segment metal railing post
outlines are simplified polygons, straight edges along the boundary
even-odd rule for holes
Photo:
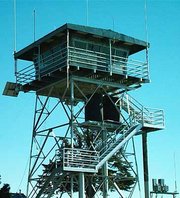
[[[66,44],[67,50],[67,89],[69,86],[69,31],[67,28],[67,46]]]
[[[39,56],[41,56],[40,52],[41,54],[40,49],[40,44],[38,47],[38,78],[40,81],[40,73],[41,61],[41,57]]]
[[[17,59],[15,57],[14,62],[14,70],[16,78],[16,85],[18,83],[17,70]]]
[[[70,130],[71,134],[71,148],[75,147],[72,145],[74,144],[73,140],[74,132],[74,81],[71,76],[70,81],[70,92],[71,96],[70,94],[71,108],[71,113],[70,122],[71,132]]]
[[[112,75],[112,50],[111,39],[109,39],[109,53],[110,67],[110,75]]]
[[[142,106],[142,110],[141,114],[142,118],[142,124],[144,127],[144,106]]]
[[[149,198],[150,197],[149,194],[150,196],[149,191],[149,178],[148,163],[148,153],[147,138],[147,132],[144,132],[142,135],[142,145],[143,149],[142,147],[143,153],[143,161],[144,177],[144,196],[145,198]]]
[[[79,198],[85,198],[86,197],[85,194],[85,182],[84,173],[80,172],[79,175]]]

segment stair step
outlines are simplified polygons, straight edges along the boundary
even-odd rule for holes
[[[102,154],[101,155],[99,159],[100,159],[99,163],[97,165],[97,169],[98,169],[106,162],[104,161],[110,160],[108,159],[117,152],[126,142],[142,128],[142,125],[141,124],[137,124],[131,127],[127,130],[124,128],[125,132],[124,130],[124,135],[123,135],[119,138],[117,140],[113,145],[108,148],[108,150],[107,150]]]

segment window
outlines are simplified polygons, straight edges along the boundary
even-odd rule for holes
[[[48,72],[53,71],[57,68],[62,67],[66,61],[66,56],[67,52],[66,47],[66,43],[62,43],[60,44],[53,46],[55,47],[50,48],[44,52],[39,55],[38,54],[35,56],[33,61],[36,69],[36,73],[39,75],[38,73],[40,72],[40,74]]]
[[[84,42],[78,41],[74,41],[74,46],[77,48],[86,49],[86,43]]]
[[[125,75],[127,74],[127,63],[128,51],[122,50],[124,49],[112,48],[112,63],[113,69],[114,71],[122,74]]]

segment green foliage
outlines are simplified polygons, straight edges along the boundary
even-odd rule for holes
[[[111,191],[115,191],[115,187],[113,183],[115,182],[116,184],[121,190],[130,191],[136,181],[134,177],[132,175],[131,170],[130,163],[125,160],[122,156],[122,154],[123,150],[118,151],[114,156],[109,159],[108,164],[108,172],[109,178],[110,178],[108,183],[110,192]],[[96,144],[100,144],[100,150],[102,147],[102,139],[101,134],[97,139],[97,133],[99,133],[99,130],[95,131],[96,130],[92,131],[87,129],[82,132],[84,133],[81,133],[77,130],[75,130],[74,144],[74,148],[93,150],[95,145],[92,145],[92,144],[96,138]],[[96,191],[95,189],[101,190],[102,191],[103,190],[103,186],[102,184],[104,180],[104,176],[102,173],[102,169],[101,169],[95,174],[89,173],[85,173],[86,195],[87,198],[91,198],[95,196]],[[59,186],[59,191],[62,192],[66,192],[71,190],[71,184],[70,180],[71,178],[70,173],[65,176],[65,181],[66,181],[65,185]],[[62,143],[62,147],[66,148],[70,148],[71,146],[70,142],[66,139],[64,139]],[[79,188],[78,183],[75,183],[73,187],[73,191],[75,192],[79,191]],[[54,163],[53,166],[50,164],[45,166],[46,167],[45,171],[50,171],[47,166],[51,166],[54,167]],[[78,181],[78,174],[74,176],[74,180]],[[59,163],[62,164],[62,162]]]
[[[114,176],[114,180],[121,190],[124,190],[129,191],[134,184],[135,182],[135,178],[132,176],[130,168],[129,163],[124,160],[121,155],[121,153],[120,151],[114,155],[108,162],[109,170],[108,168],[109,174],[109,176]],[[114,190],[112,186],[109,187],[111,188],[109,189]]]
[[[0,190],[0,198],[11,198],[10,191],[10,185],[8,184],[4,184],[2,188]]]
[[[122,151],[121,150],[115,154],[108,162],[108,174],[111,179],[112,177],[113,182],[117,182],[116,183],[121,190],[129,191],[135,183],[136,181],[134,177],[132,176],[131,172],[130,163],[125,160],[124,159],[121,154]],[[88,130],[83,131],[83,134],[80,134],[77,129],[76,132],[76,143],[75,147],[77,148],[88,149],[93,150],[92,143],[95,138],[97,135],[98,131],[93,131],[86,129]],[[102,170],[100,169],[96,177],[94,177],[91,180],[87,179],[85,180],[88,180],[89,185],[93,184],[95,186],[99,185],[102,181],[103,176],[102,174]],[[115,189],[114,184],[113,186],[112,182],[109,182],[109,189],[112,191],[116,190]],[[99,138],[95,141],[100,142],[102,142],[102,140],[103,139]],[[88,174],[86,174],[86,177],[88,177]]]

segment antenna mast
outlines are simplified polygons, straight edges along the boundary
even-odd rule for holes
[[[147,22],[148,24],[147,10],[147,0],[145,0],[144,5],[144,10],[145,24],[145,31],[146,35],[147,49],[148,47],[148,38],[149,40],[148,35],[148,26]]]
[[[34,28],[34,35],[33,33],[34,37],[34,43],[36,39],[36,10],[34,9],[33,13],[34,25],[33,23],[34,27],[33,30]]]
[[[147,8],[147,0],[144,0],[144,13],[145,23],[145,27],[146,41],[146,60],[148,68],[148,74],[149,72],[149,52],[148,47],[149,49],[148,39],[149,41],[148,34],[148,23]]]
[[[14,8],[13,7],[14,17],[14,54],[16,51],[16,38],[17,40],[16,36],[17,38],[16,30],[17,32],[16,25],[16,0],[14,0],[13,4]]]
[[[175,186],[175,192],[177,192],[177,182],[176,179],[177,181],[176,176],[176,160],[175,151],[174,154],[174,172]]]
[[[88,14],[89,7],[89,3],[88,0],[86,0],[86,24],[88,27],[88,22],[89,24],[88,20],[88,16],[89,12]]]

